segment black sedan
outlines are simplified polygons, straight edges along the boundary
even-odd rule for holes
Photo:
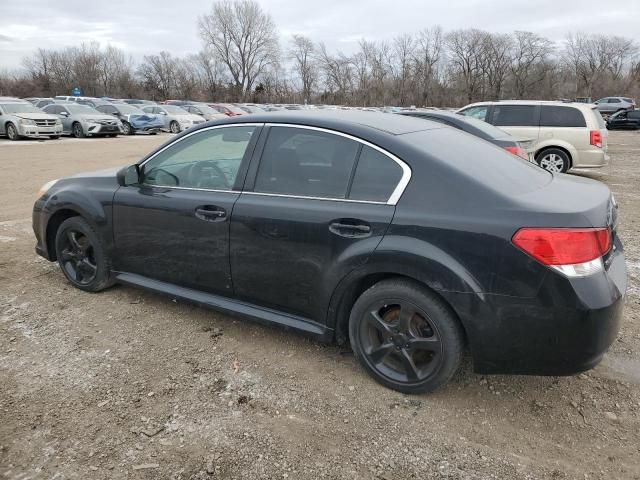
[[[528,149],[530,149],[532,142],[526,142],[518,141],[509,134],[490,124],[481,120],[471,117],[452,112],[444,111],[402,111],[397,113],[399,114],[434,121],[461,130],[485,140],[504,149],[510,153],[526,160],[533,161],[533,156],[530,157]]]
[[[207,123],[184,132],[133,165],[53,181],[45,185],[32,213],[38,253],[50,261],[57,261],[70,284],[93,293],[116,283],[131,285],[307,334],[324,341],[350,342],[359,362],[379,383],[404,392],[430,391],[447,382],[457,370],[465,348],[470,350],[477,373],[571,374],[594,367],[617,335],[627,281],[623,248],[616,231],[617,206],[608,188],[598,181],[551,173],[516,158],[489,143],[440,124],[402,116],[373,112],[269,112]]]
[[[636,130],[640,129],[640,110],[633,109],[635,110],[622,110],[611,115],[607,120],[607,130]]]

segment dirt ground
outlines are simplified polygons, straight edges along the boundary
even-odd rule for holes
[[[47,141],[0,142],[0,479],[159,479],[274,478],[285,479],[346,478],[399,480],[413,478],[486,479],[640,479],[640,132],[613,132],[610,136],[611,167],[584,174],[608,183],[620,204],[620,233],[626,246],[630,283],[622,331],[602,364],[592,371],[573,377],[478,376],[472,372],[469,360],[448,387],[432,395],[406,396],[374,384],[345,349],[317,344],[301,337],[120,285],[96,295],[70,288],[57,266],[35,256],[30,216],[37,189],[48,180],[78,172],[131,163],[169,136]]]

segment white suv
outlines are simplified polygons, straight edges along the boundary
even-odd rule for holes
[[[572,168],[596,168],[608,165],[606,124],[596,106],[591,104],[538,101],[515,101],[484,102],[476,103],[463,107],[458,113],[487,121],[520,140],[532,140],[534,144],[534,158],[541,167],[553,172],[565,172]]]

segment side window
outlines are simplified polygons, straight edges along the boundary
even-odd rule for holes
[[[621,100],[617,98],[609,98],[608,101],[608,103],[621,103]]]
[[[482,120],[484,121],[486,119],[488,108],[485,104],[481,106],[471,107],[459,112],[461,114]]]
[[[540,119],[540,126],[551,127],[586,127],[586,122],[584,116],[580,110],[571,107],[557,106],[547,106],[543,105],[541,108]]]
[[[640,110],[633,110],[627,112],[627,117],[629,118],[636,119],[640,119]]]
[[[528,105],[504,105],[498,104],[494,106],[492,122],[491,123],[497,126],[537,126],[538,124],[536,117],[536,107]]]
[[[387,202],[403,176],[403,168],[386,155],[370,147],[365,145],[359,158],[348,199]]]
[[[233,186],[247,147],[255,130],[253,126],[239,126],[206,130],[189,136],[176,142],[153,158],[144,165],[143,176],[143,183],[148,185],[169,186],[222,190],[231,190]]]
[[[359,147],[357,142],[331,133],[291,127],[271,127],[261,158],[254,189],[257,192],[295,195],[328,198],[345,198],[349,181]]]

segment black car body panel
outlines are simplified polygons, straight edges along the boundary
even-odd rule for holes
[[[169,144],[214,125],[258,125],[231,192],[191,191],[137,185],[119,186],[113,170],[60,180],[35,204],[33,218],[38,253],[53,261],[51,229],[71,211],[84,216],[100,235],[114,259],[114,277],[119,281],[289,328],[325,340],[345,340],[349,306],[356,294],[382,277],[405,276],[426,285],[444,299],[462,322],[478,373],[571,374],[594,366],[617,334],[626,287],[626,272],[622,246],[615,233],[615,207],[608,188],[599,182],[563,175],[552,175],[480,139],[428,121],[378,113],[276,112],[231,118],[204,124],[174,137]],[[412,177],[398,202],[364,202],[264,194],[253,191],[261,153],[270,125],[301,125],[347,134],[391,153],[408,164]],[[611,227],[616,248],[605,257],[605,271],[583,278],[567,278],[547,268],[514,246],[510,239],[520,227]],[[331,233],[330,226],[338,220],[367,222],[366,235],[342,236]],[[204,222],[193,217],[194,208],[205,204],[223,207],[226,215],[220,222]],[[140,161],[139,166],[163,149],[164,145]]]
[[[640,110],[632,109],[634,110],[629,110],[621,111],[610,116],[606,121],[607,129],[612,130],[636,130],[640,129]]]

